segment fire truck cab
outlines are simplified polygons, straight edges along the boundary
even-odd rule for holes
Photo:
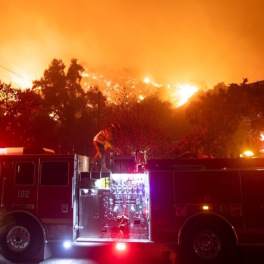
[[[45,246],[48,242],[63,242],[70,241],[75,243],[92,242],[96,243],[125,242],[150,242],[150,210],[149,183],[147,173],[106,173],[91,171],[91,158],[78,155],[34,154],[23,154],[23,149],[8,149],[0,157],[0,195],[1,199],[0,216],[0,251],[5,258],[14,262],[26,260],[35,256],[39,258],[46,258]]]
[[[145,172],[134,172],[135,161],[131,158],[125,159],[118,157],[114,160],[111,173],[104,173],[91,170],[91,158],[79,155],[58,155],[53,153],[25,154],[10,150],[0,156],[0,250],[4,257],[13,262],[24,261],[30,258],[47,258],[46,247],[50,242],[92,243],[153,243],[157,242],[178,244],[184,256],[193,260],[214,263],[228,258],[237,246],[248,245],[264,245],[264,159],[190,159],[149,160]]]

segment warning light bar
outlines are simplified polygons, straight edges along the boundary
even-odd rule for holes
[[[39,148],[33,149],[21,147],[11,147],[9,148],[0,148],[0,155],[15,155],[32,154],[55,154],[54,150],[46,148]]]
[[[0,148],[0,155],[19,155],[23,154],[23,147],[16,147],[12,148]]]

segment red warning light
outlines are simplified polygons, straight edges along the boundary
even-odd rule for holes
[[[124,251],[126,248],[126,244],[124,243],[117,243],[116,245],[116,249],[120,251]]]

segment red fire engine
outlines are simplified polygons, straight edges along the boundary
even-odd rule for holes
[[[78,155],[36,154],[17,154],[15,149],[5,149],[0,156],[0,197],[1,201],[0,214],[0,250],[4,257],[13,262],[26,260],[34,257],[45,258],[47,245],[52,242],[68,242],[72,244],[89,242],[100,243],[151,243],[155,242],[174,243],[180,245],[181,251],[188,258],[213,263],[227,258],[236,246],[249,245],[264,245],[264,159],[186,159],[148,160],[145,172],[133,172],[134,159],[117,157],[112,163],[112,172],[107,174],[91,171],[91,158]]]

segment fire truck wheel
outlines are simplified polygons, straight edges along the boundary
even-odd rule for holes
[[[182,246],[184,258],[196,263],[223,263],[224,260],[231,259],[233,255],[232,253],[234,248],[233,240],[229,232],[220,224],[200,223],[201,224],[195,224],[183,233],[182,242]]]
[[[43,245],[43,237],[41,229],[37,222],[32,218],[28,216],[24,215],[9,215],[3,219],[0,230],[1,230],[0,237],[0,250],[3,256],[7,259],[13,262],[21,262],[29,259],[34,257],[40,250]]]

